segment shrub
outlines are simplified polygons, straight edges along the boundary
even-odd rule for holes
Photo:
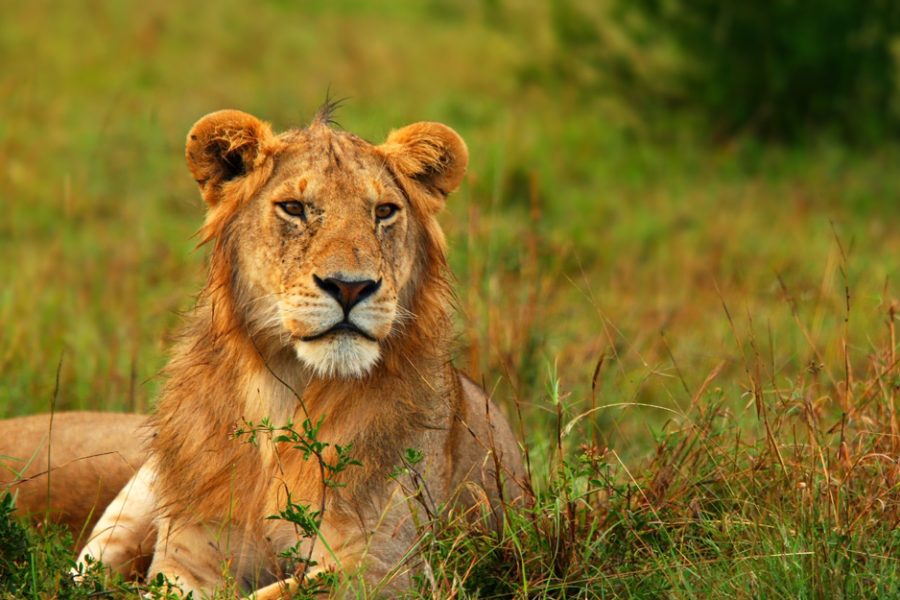
[[[665,47],[676,55],[677,66],[668,85],[660,86],[657,73],[648,78],[638,92],[660,94],[665,108],[678,107],[699,112],[717,138],[747,133],[770,139],[794,141],[815,133],[827,133],[851,141],[876,141],[886,136],[898,122],[890,106],[897,90],[896,65],[890,48],[900,29],[900,4],[891,0],[821,0],[817,2],[797,0],[754,0],[750,2],[713,0],[616,0],[611,15],[639,53],[649,47]],[[556,0],[555,31],[563,46],[584,45],[585,13],[568,0]],[[621,56],[603,66],[610,73],[622,72]],[[624,57],[633,76],[640,68],[634,54]],[[594,44],[605,43],[602,36],[593,37]]]

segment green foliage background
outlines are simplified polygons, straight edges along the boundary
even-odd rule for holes
[[[11,416],[48,410],[57,366],[61,363],[60,409],[151,410],[169,341],[203,281],[204,250],[194,249],[204,207],[182,161],[184,136],[195,119],[218,108],[239,108],[271,121],[276,129],[304,125],[328,92],[350,98],[337,117],[341,125],[375,142],[409,121],[440,120],[459,130],[471,148],[470,174],[441,219],[450,241],[459,306],[457,364],[485,384],[512,417],[529,451],[538,491],[556,500],[570,482],[592,480],[583,473],[560,478],[558,457],[585,447],[616,452],[615,482],[632,475],[637,489],[655,480],[652,461],[698,406],[722,407],[727,439],[765,440],[748,364],[755,362],[774,410],[785,411],[784,431],[808,426],[798,420],[807,399],[827,430],[841,419],[857,377],[873,364],[872,354],[897,348],[886,327],[894,320],[900,264],[900,153],[891,138],[896,75],[894,24],[876,23],[889,48],[873,80],[842,47],[813,48],[811,65],[826,74],[864,78],[876,91],[843,82],[859,94],[812,87],[824,114],[781,85],[792,66],[775,61],[765,99],[775,108],[763,127],[747,127],[752,97],[739,92],[745,76],[769,81],[754,38],[704,30],[691,16],[715,3],[677,2],[624,11],[620,2],[340,1],[325,3],[207,1],[142,3],[96,0],[88,3],[29,2],[5,5],[0,31],[0,415]],[[624,574],[643,563],[655,576],[589,575],[620,595],[725,593],[748,573],[742,561],[728,562],[728,578],[701,560],[695,580],[678,575],[683,555],[658,519],[634,524],[631,492],[623,489],[619,527],[600,531],[629,548],[663,548],[648,564],[638,550],[623,558],[592,533],[573,546],[594,549],[577,564],[622,564]],[[785,544],[759,529],[738,540],[766,561],[745,563],[769,575],[770,590],[822,598],[833,570],[800,558],[775,559]],[[790,13],[773,34],[791,47],[822,32]],[[810,512],[807,537],[784,534],[804,550],[804,540],[844,544]],[[761,504],[785,491],[728,488],[731,500],[758,495]],[[864,590],[867,568],[847,559],[840,567]],[[858,117],[867,145],[848,145],[848,140]],[[870,539],[888,546],[897,533],[889,526]],[[771,144],[772,131],[788,131],[793,144]],[[519,583],[497,576],[497,589],[520,589]],[[682,6],[675,29],[661,18]],[[678,497],[689,519],[695,495]],[[810,136],[832,114],[834,127]],[[555,435],[572,422],[565,445]],[[659,547],[640,537],[652,528]],[[722,540],[693,531],[707,545]],[[771,2],[773,10],[803,3]],[[839,444],[831,431],[820,443]],[[870,382],[893,381],[889,371]]]
[[[745,134],[795,142],[824,134],[855,143],[884,141],[897,129],[897,37],[900,32],[900,5],[889,0],[798,2],[794,0],[762,0],[751,2],[722,2],[715,0],[622,0],[611,13],[635,44],[663,46],[676,55],[675,68],[664,78],[670,87],[656,99],[666,105],[697,113],[717,137]],[[579,43],[602,44],[597,27],[568,0],[556,0],[557,28],[563,38]],[[633,60],[625,59],[625,69],[634,79],[641,80]],[[638,91],[651,94],[663,91],[645,82]],[[609,60],[598,67],[609,71]]]

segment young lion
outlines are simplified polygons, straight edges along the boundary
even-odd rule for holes
[[[220,586],[227,571],[244,590],[325,570],[335,570],[378,591],[408,587],[418,523],[436,512],[483,505],[498,518],[503,503],[524,497],[527,485],[517,444],[506,420],[478,387],[451,366],[451,299],[444,238],[435,216],[462,180],[469,157],[464,142],[450,127],[437,123],[417,123],[392,132],[380,146],[331,127],[326,106],[308,128],[273,134],[268,124],[233,109],[212,113],[195,124],[187,137],[186,160],[209,208],[201,238],[212,243],[208,280],[165,373],[167,379],[150,426],[149,459],[97,525],[97,535],[82,554],[101,558],[113,568],[146,531],[120,531],[116,518],[145,514],[148,501],[156,506],[158,535],[150,575],[162,573],[187,591],[206,593]],[[269,519],[290,505],[314,510],[312,532],[283,519]],[[424,458],[400,477],[391,477],[409,448],[420,452]],[[281,556],[291,547],[297,562]],[[316,569],[303,567],[307,556]]]

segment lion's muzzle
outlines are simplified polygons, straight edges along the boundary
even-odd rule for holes
[[[390,331],[396,308],[383,297],[382,278],[374,279],[331,272],[323,278],[313,273],[312,279],[320,294],[312,301],[297,296],[298,306],[293,310],[288,309],[286,324],[294,341],[294,349],[299,359],[312,368],[321,376],[362,377],[377,363],[380,356],[380,339]]]

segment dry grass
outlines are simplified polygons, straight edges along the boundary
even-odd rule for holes
[[[648,458],[628,465],[616,448],[590,441],[589,412],[567,418],[555,386],[548,400],[557,406],[555,442],[545,469],[533,474],[542,489],[533,510],[512,510],[506,532],[499,540],[487,534],[473,537],[471,528],[457,523],[440,532],[428,558],[435,580],[422,585],[426,597],[714,597],[769,598],[891,597],[900,590],[895,546],[900,512],[897,421],[893,406],[900,386],[895,327],[898,307],[896,302],[884,307],[884,329],[867,352],[856,354],[845,337],[841,342],[845,352],[837,364],[813,362],[793,379],[780,376],[775,346],[727,317],[741,352],[740,377],[726,378],[727,364],[722,360],[694,387],[680,380],[691,401],[682,409],[672,410],[667,423],[655,433],[655,448]],[[755,412],[752,421],[741,415],[742,404]],[[604,376],[605,365],[598,363],[595,378]],[[740,402],[728,396],[740,391]],[[590,410],[609,410],[608,404]]]

